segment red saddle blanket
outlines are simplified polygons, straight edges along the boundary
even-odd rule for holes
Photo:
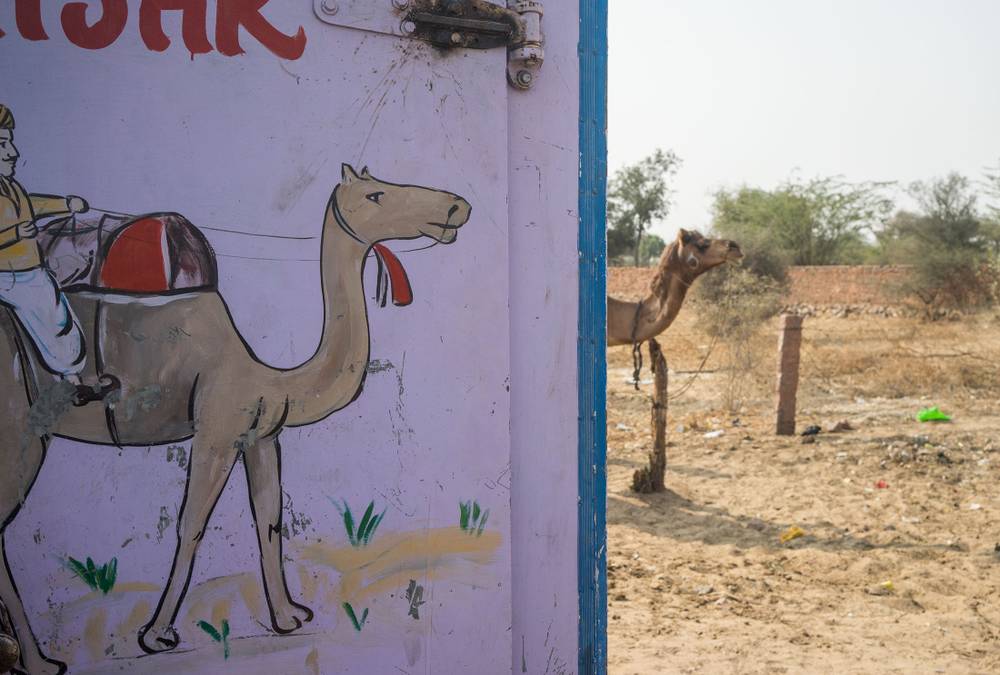
[[[68,291],[83,290],[106,292],[145,294],[166,294],[182,291],[216,289],[218,280],[217,264],[213,250],[204,235],[185,218],[175,213],[160,213],[129,218],[109,215],[79,216],[54,220],[40,231],[39,241],[47,266],[55,275],[61,287]]]

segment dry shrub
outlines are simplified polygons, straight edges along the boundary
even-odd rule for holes
[[[722,392],[722,404],[731,413],[739,413],[753,394],[757,393],[767,377],[762,367],[767,360],[765,354],[771,342],[761,331],[767,322],[780,311],[784,289],[780,283],[742,268],[728,267],[718,273],[706,277],[698,287],[696,300],[705,330],[717,343],[716,349],[721,352],[719,361],[727,375]]]

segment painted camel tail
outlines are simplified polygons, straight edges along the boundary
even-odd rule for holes
[[[0,410],[6,430],[0,449],[0,557],[6,562],[1,531],[15,519],[37,475],[52,437],[119,446],[145,446],[192,439],[187,482],[178,518],[176,550],[160,601],[138,639],[143,651],[154,653],[173,649],[181,642],[174,625],[189,583],[199,542],[238,456],[242,453],[257,532],[269,623],[277,634],[293,632],[313,617],[312,610],[292,600],[285,581],[281,540],[282,506],[279,435],[284,428],[312,424],[347,406],[360,392],[369,357],[369,330],[362,274],[370,252],[374,252],[380,268],[378,296],[385,301],[388,278],[395,304],[406,305],[413,297],[403,265],[382,242],[423,238],[439,244],[452,244],[472,213],[469,203],[455,194],[424,187],[388,183],[344,164],[342,178],[327,203],[323,219],[320,272],[323,294],[323,333],[313,356],[297,367],[282,370],[263,363],[238,332],[225,301],[212,283],[161,293],[82,287],[67,294],[86,335],[100,337],[88,350],[86,378],[110,372],[122,380],[121,398],[114,403],[76,408],[67,404],[65,385],[49,374],[10,312],[0,311]],[[0,600],[6,607],[21,650],[20,670],[32,675],[65,673],[65,665],[42,655],[7,564],[0,567]]]

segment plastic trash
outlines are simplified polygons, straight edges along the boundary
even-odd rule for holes
[[[783,544],[787,543],[795,539],[805,536],[806,532],[797,526],[792,526],[780,535],[780,542]]]
[[[919,422],[947,422],[951,421],[951,417],[941,411],[936,407],[921,409],[916,417]]]
[[[879,480],[875,483],[875,487],[878,489],[886,489],[890,486],[889,485],[885,480]]]
[[[810,425],[800,434],[803,436],[814,436],[819,434],[823,430],[817,425]]]
[[[864,591],[870,595],[883,596],[892,595],[896,590],[892,580],[887,580],[869,587]]]
[[[704,438],[708,439],[712,439],[719,438],[723,436],[725,432],[722,430],[714,430],[716,431],[711,431],[704,434]]]

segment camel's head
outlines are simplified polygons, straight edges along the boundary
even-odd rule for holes
[[[471,205],[458,195],[426,187],[388,183],[373,177],[366,167],[358,174],[351,165],[344,164],[342,168],[342,182],[335,190],[331,206],[337,209],[338,223],[356,238],[370,244],[396,239],[413,239],[428,237],[437,243],[450,244],[456,240],[458,229],[468,221],[471,213]]]
[[[737,262],[743,258],[743,254],[738,244],[734,241],[722,239],[709,239],[697,232],[681,229],[678,234],[677,243],[677,249],[678,255],[685,267],[696,275],[728,262]]]
[[[402,306],[412,302],[412,293],[406,273],[398,258],[382,242],[395,239],[413,240],[426,237],[432,240],[431,246],[438,244],[451,244],[457,239],[458,230],[470,219],[471,205],[458,195],[426,187],[388,183],[373,177],[366,167],[359,173],[346,163],[342,167],[342,181],[335,189],[329,205],[327,222],[329,226],[339,227],[357,241],[371,246],[379,262],[379,285],[382,304],[385,304],[386,275],[391,283],[394,304]]]

